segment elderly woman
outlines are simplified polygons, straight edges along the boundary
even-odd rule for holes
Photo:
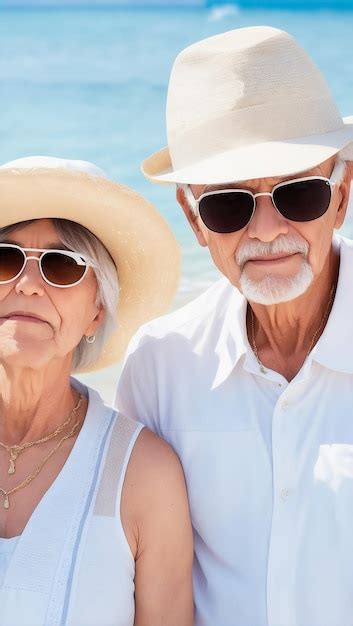
[[[0,626],[190,626],[192,622],[192,600],[191,581],[192,540],[185,486],[179,462],[168,445],[145,428],[106,407],[98,394],[71,377],[72,372],[94,370],[111,364],[121,356],[131,334],[141,322],[166,310],[176,287],[179,263],[178,249],[167,226],[152,206],[135,192],[107,180],[99,169],[85,162],[33,157],[11,162],[0,169],[0,621]]]

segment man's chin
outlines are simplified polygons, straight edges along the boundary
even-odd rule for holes
[[[313,273],[311,267],[308,263],[304,263],[299,273],[295,276],[291,278],[287,278],[269,274],[260,280],[256,281],[248,277],[245,269],[242,273],[240,279],[240,288],[245,298],[249,301],[264,305],[273,305],[292,301],[301,296],[305,293],[311,284],[313,279]]]

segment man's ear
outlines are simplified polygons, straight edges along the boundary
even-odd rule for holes
[[[188,201],[183,189],[177,186],[176,197],[178,202],[182,208],[185,215],[195,235],[200,246],[207,247],[207,242],[204,235],[202,228],[200,226],[200,220],[199,216],[195,215]]]
[[[353,180],[353,161],[346,161],[345,169],[345,173],[339,187],[340,201],[337,211],[335,223],[335,229],[341,228],[345,218],[347,210],[351,188],[351,184]]]

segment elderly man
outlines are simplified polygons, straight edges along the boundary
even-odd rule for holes
[[[195,626],[351,626],[353,622],[353,243],[333,233],[342,226],[348,205],[350,174],[346,161],[353,155],[353,117],[342,120],[321,73],[295,40],[287,33],[268,27],[238,29],[194,44],[178,56],[171,75],[167,112],[169,150],[165,149],[143,162],[144,173],[155,182],[176,182],[178,200],[201,246],[207,246],[214,262],[224,277],[196,300],[168,316],[146,324],[131,342],[117,394],[117,405],[128,415],[139,418],[173,445],[183,464],[187,481],[195,538],[194,588],[196,609]]]

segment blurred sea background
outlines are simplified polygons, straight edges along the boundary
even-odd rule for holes
[[[181,245],[183,256],[183,270],[181,284],[174,306],[180,306],[204,290],[217,276],[206,251],[198,247],[176,202],[174,187],[152,185],[144,180],[139,168],[141,160],[166,144],[165,121],[165,105],[170,68],[178,52],[193,42],[224,31],[246,26],[267,24],[287,30],[297,38],[325,74],[342,115],[353,115],[353,0],[283,0],[282,4],[274,0],[243,0],[242,5],[217,3],[212,6],[204,6],[203,0],[179,0],[178,7],[165,0],[152,7],[140,0],[137,7],[118,0],[88,0],[39,2],[0,1],[0,79],[1,83],[0,120],[0,162],[4,162],[26,155],[48,155],[92,161],[105,170],[109,177],[133,187],[155,203],[169,223]],[[111,401],[119,370],[118,366],[83,378],[102,393],[107,401]],[[351,210],[342,233],[353,238],[353,214]]]

